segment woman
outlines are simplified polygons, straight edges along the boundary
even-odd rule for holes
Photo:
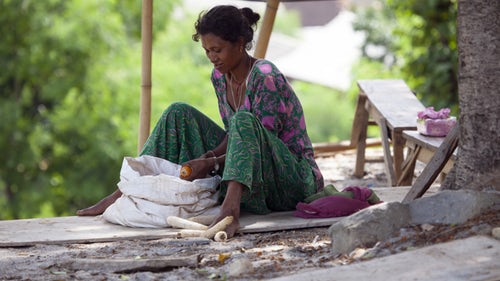
[[[174,103],[163,114],[145,145],[140,155],[150,155],[163,158],[175,163],[182,163],[191,167],[192,173],[186,180],[192,180],[203,177],[212,172],[219,173],[222,177],[221,191],[222,201],[219,216],[214,220],[213,225],[228,215],[234,217],[233,223],[226,228],[227,236],[232,237],[239,227],[240,210],[261,214],[277,211],[293,210],[298,202],[322,189],[323,185],[323,178],[314,159],[312,145],[307,133],[302,107],[296,95],[284,76],[270,61],[253,59],[247,52],[251,48],[255,27],[260,16],[249,8],[239,8],[224,5],[215,7],[200,15],[195,25],[194,41],[200,41],[207,57],[214,66],[211,78],[217,96],[220,114],[225,128],[221,128],[203,114],[187,104]],[[78,215],[99,215],[122,194],[118,190],[93,206],[77,212]]]

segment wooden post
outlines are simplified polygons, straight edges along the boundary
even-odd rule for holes
[[[138,153],[140,153],[149,135],[150,128],[151,108],[151,72],[152,50],[152,20],[153,0],[143,0],[142,5],[141,39],[142,45],[142,64],[141,87],[140,117],[138,143]]]
[[[254,54],[255,58],[265,58],[266,53],[271,33],[273,28],[274,22],[280,1],[278,0],[267,0],[267,3],[262,25],[258,37]]]

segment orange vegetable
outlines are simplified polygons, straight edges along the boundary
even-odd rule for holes
[[[190,176],[192,172],[192,168],[189,166],[185,165],[181,167],[180,174],[180,178],[184,179],[189,177]]]

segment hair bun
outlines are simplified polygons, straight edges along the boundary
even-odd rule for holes
[[[261,16],[257,13],[256,13],[251,9],[247,7],[243,7],[245,8],[241,8],[240,11],[242,14],[247,20],[250,25],[250,26],[254,26],[259,21],[260,17]]]

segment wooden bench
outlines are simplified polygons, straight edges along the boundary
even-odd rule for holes
[[[416,124],[417,112],[425,109],[424,105],[419,101],[403,80],[381,79],[383,80],[358,80],[359,93],[351,135],[351,146],[357,147],[356,165],[353,176],[362,177],[364,174],[365,154],[367,133],[367,128],[369,124],[375,124],[379,125],[384,155],[385,168],[389,186],[395,186],[401,174],[401,169],[404,157],[404,152],[405,140],[402,134],[403,130],[416,130]],[[391,143],[393,152],[391,153]]]
[[[443,144],[445,137],[431,137],[422,135],[416,131],[403,131],[403,137],[406,142],[406,147],[408,148],[407,155],[402,165],[402,172],[398,180],[397,186],[406,185],[412,185],[415,167],[417,160],[425,163],[429,163],[439,147]],[[445,162],[441,170],[441,174],[448,174],[457,158],[457,151],[455,150]]]

